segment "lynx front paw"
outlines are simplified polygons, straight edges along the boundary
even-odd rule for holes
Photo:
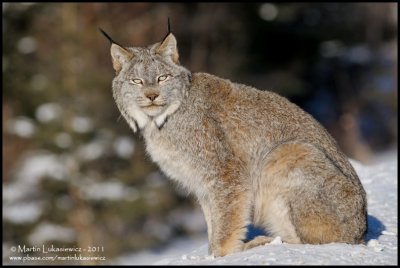
[[[233,254],[234,253],[243,251],[244,243],[241,241],[232,241],[230,242],[224,243],[224,245],[218,246],[216,247],[212,250],[213,256],[217,257],[221,257],[229,254]]]
[[[244,246],[243,250],[246,250],[263,245],[264,245],[273,241],[274,239],[273,237],[261,236],[257,236],[252,240],[250,241],[245,243]]]

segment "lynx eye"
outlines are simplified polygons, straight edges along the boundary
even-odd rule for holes
[[[162,75],[158,77],[158,82],[161,82],[166,80],[171,76],[169,75]]]
[[[143,84],[142,80],[140,79],[130,79],[129,82],[131,84]]]

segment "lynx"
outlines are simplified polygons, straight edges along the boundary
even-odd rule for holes
[[[140,131],[144,139],[148,153],[166,175],[180,184],[196,197],[203,211],[207,225],[209,245],[209,253],[215,256],[223,256],[268,243],[278,235],[285,243],[302,243],[319,244],[337,242],[354,244],[362,243],[367,227],[367,211],[366,194],[355,171],[332,137],[313,117],[285,98],[273,92],[260,90],[206,73],[192,73],[180,64],[176,38],[171,32],[160,42],[144,47],[122,47],[104,33],[111,42],[111,56],[116,75],[112,82],[113,97],[122,115],[134,132]],[[248,224],[263,228],[267,234],[245,242]]]

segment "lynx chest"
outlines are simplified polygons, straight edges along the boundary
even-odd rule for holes
[[[161,170],[169,177],[176,181],[189,191],[195,193],[196,197],[204,196],[206,192],[205,185],[203,180],[206,175],[200,164],[198,159],[194,157],[191,152],[182,146],[182,140],[180,141],[178,137],[172,137],[163,135],[161,131],[147,129],[144,134],[146,145],[146,149],[154,162],[157,163]]]

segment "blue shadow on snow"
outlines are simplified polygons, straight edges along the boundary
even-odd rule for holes
[[[367,218],[368,224],[368,228],[367,233],[365,237],[365,241],[367,242],[372,239],[377,239],[386,228],[380,220],[375,217],[371,215],[368,215],[368,220]]]

